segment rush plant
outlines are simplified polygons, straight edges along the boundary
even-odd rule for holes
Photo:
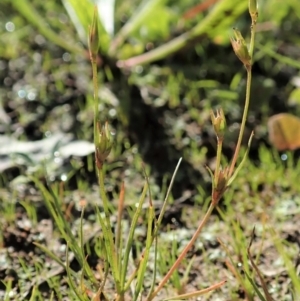
[[[244,111],[239,136],[234,154],[230,166],[221,166],[222,149],[226,124],[226,120],[222,109],[210,114],[217,139],[217,160],[215,171],[209,170],[212,180],[212,189],[210,206],[207,211],[190,241],[181,252],[177,259],[157,286],[155,284],[156,280],[155,269],[153,275],[153,282],[149,292],[143,292],[144,277],[150,252],[153,244],[154,254],[157,254],[157,243],[159,230],[161,222],[175,175],[180,163],[176,168],[158,219],[154,217],[150,188],[147,180],[145,185],[137,208],[132,220],[128,238],[123,248],[119,247],[125,239],[122,235],[122,219],[124,186],[121,191],[118,213],[118,232],[114,234],[110,225],[109,202],[105,191],[103,166],[112,146],[107,122],[101,127],[98,109],[99,108],[97,70],[97,59],[99,35],[97,11],[95,7],[92,25],[89,31],[89,50],[93,73],[95,112],[94,116],[94,125],[95,159],[99,182],[100,192],[103,202],[104,218],[99,215],[100,223],[104,233],[103,237],[106,257],[111,272],[114,278],[117,300],[124,300],[125,293],[134,282],[135,288],[133,294],[133,300],[137,300],[143,294],[147,296],[146,300],[153,300],[169,280],[195,242],[223,195],[230,186],[245,163],[253,135],[253,132],[249,138],[248,147],[239,165],[235,166],[240,155],[241,142],[244,132],[247,117],[250,98],[255,30],[258,14],[256,0],[250,0],[248,5],[251,18],[251,33],[250,46],[248,47],[242,35],[238,30],[234,28],[234,37],[231,41],[234,52],[243,64],[247,73],[247,85]],[[147,192],[149,197],[146,245],[136,269],[132,274],[128,276],[128,262],[130,251],[132,247],[136,223],[141,211],[142,204],[146,198]],[[224,284],[226,280],[222,280],[206,289],[173,297],[177,299],[185,299],[201,295],[216,289]]]
[[[95,7],[92,22],[89,28],[89,55],[92,67],[94,98],[94,128],[95,162],[102,204],[102,209],[96,208],[97,216],[102,234],[99,238],[101,248],[101,255],[105,261],[100,281],[96,279],[91,268],[86,262],[85,245],[82,223],[79,230],[80,242],[76,240],[67,223],[63,218],[63,213],[56,209],[59,205],[59,196],[54,192],[49,192],[46,188],[39,185],[44,194],[47,201],[47,205],[64,237],[68,242],[68,248],[75,256],[82,268],[80,280],[76,280],[76,273],[66,264],[43,248],[48,254],[67,270],[70,288],[80,300],[113,300],[124,301],[126,295],[130,294],[132,300],[144,299],[148,301],[158,298],[158,294],[165,286],[191,249],[221,199],[236,178],[246,161],[253,135],[250,136],[247,149],[241,158],[241,143],[244,133],[250,99],[254,43],[258,13],[256,0],[249,0],[248,7],[252,22],[250,44],[249,48],[241,33],[236,29],[232,30],[234,35],[231,41],[234,52],[245,68],[247,75],[247,83],[244,110],[238,139],[231,163],[227,166],[223,166],[221,162],[224,135],[227,129],[223,109],[211,113],[211,118],[217,141],[216,167],[214,171],[208,169],[211,176],[212,188],[210,204],[204,216],[190,240],[180,253],[163,278],[157,283],[158,248],[160,227],[167,205],[174,180],[181,161],[181,158],[176,167],[166,194],[159,216],[155,217],[148,177],[145,173],[146,181],[132,217],[131,223],[128,232],[124,230],[123,220],[125,197],[125,186],[121,185],[117,213],[116,227],[111,226],[112,209],[105,185],[105,177],[109,177],[105,172],[105,161],[113,146],[113,140],[110,131],[110,126],[107,122],[103,122],[104,117],[99,110],[97,58],[101,39],[101,30],[99,29],[97,8]],[[130,272],[130,261],[131,251],[134,244],[134,237],[138,221],[141,216],[146,199],[148,199],[146,229],[146,237],[144,249],[141,253],[134,270]],[[164,300],[185,299],[199,296],[214,290],[225,284],[226,278],[204,289],[168,297]],[[144,286],[150,254],[154,254],[154,265],[152,269],[152,284],[149,291],[144,291]],[[109,275],[113,280],[115,292],[113,298],[104,288]],[[117,48],[117,44],[122,42],[112,45],[114,52]],[[121,40],[125,38],[125,34],[118,36]],[[239,157],[242,161],[237,165]]]

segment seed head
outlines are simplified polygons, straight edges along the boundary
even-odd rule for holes
[[[251,66],[251,57],[248,50],[246,43],[240,31],[233,29],[234,31],[234,35],[235,37],[230,39],[233,49],[236,55],[242,62],[245,66],[247,68]]]
[[[102,168],[103,164],[105,160],[108,156],[112,148],[112,138],[109,129],[107,121],[104,126],[101,127],[99,122],[97,122],[97,136],[95,140],[95,147],[96,151],[95,154],[96,164],[99,169]]]
[[[95,5],[93,18],[91,26],[89,28],[89,37],[88,41],[90,58],[94,63],[96,61],[99,47],[99,36],[98,21],[98,17],[97,8]]]
[[[229,173],[229,168],[227,167],[222,170],[220,170],[217,176],[216,181],[213,186],[212,196],[212,200],[216,206],[228,187]]]
[[[216,111],[216,116],[212,110],[211,113],[211,118],[215,133],[216,133],[217,137],[219,140],[223,140],[226,127],[226,121],[223,110],[221,109],[220,109]]]
[[[251,17],[252,21],[252,23],[256,24],[258,16],[257,0],[249,0],[248,9],[249,7],[249,13]]]

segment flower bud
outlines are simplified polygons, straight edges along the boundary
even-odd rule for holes
[[[214,129],[215,132],[218,139],[223,140],[226,127],[226,121],[223,110],[221,109],[220,109],[216,111],[216,116],[211,110],[211,118]]]
[[[245,66],[246,68],[250,66],[251,66],[251,57],[248,50],[246,43],[244,39],[239,31],[233,28],[235,37],[230,39],[233,49],[238,58],[240,59]]]
[[[229,168],[227,166],[224,170],[220,170],[218,174],[215,182],[213,186],[212,196],[212,200],[216,206],[219,201],[228,187],[229,172]]]
[[[99,169],[102,168],[103,164],[105,160],[108,156],[112,148],[112,140],[111,135],[109,131],[108,123],[106,122],[104,126],[100,128],[100,125],[98,121],[97,123],[97,129],[96,134],[97,136],[95,140],[95,144],[96,152],[95,154],[96,164]]]
[[[97,9],[95,6],[94,13],[92,23],[90,27],[89,28],[89,39],[88,39],[90,59],[93,61],[96,61],[99,47],[99,37],[98,20],[98,16]]]
[[[249,9],[249,13],[251,17],[252,21],[252,23],[256,23],[258,15],[257,2],[257,0],[249,0],[249,4],[248,5]]]

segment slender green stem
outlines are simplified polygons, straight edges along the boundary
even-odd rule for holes
[[[148,183],[146,182],[139,200],[138,205],[132,218],[132,220],[129,231],[127,240],[126,245],[124,249],[124,255],[121,268],[122,269],[121,274],[121,287],[124,293],[124,287],[127,287],[127,284],[125,285],[126,276],[128,267],[129,258],[133,243],[135,230],[136,230],[138,220],[140,216],[142,208],[148,189]],[[137,273],[139,268],[142,261],[142,257],[138,263],[138,268],[136,269],[134,273]],[[143,258],[145,254],[145,249],[144,251],[142,256]]]
[[[247,73],[246,94],[244,109],[239,135],[237,144],[231,165],[230,166],[229,177],[233,174],[234,169],[240,149],[244,133],[248,112],[250,100],[251,85],[252,79],[252,72],[253,56],[255,37],[256,25],[256,21],[252,19],[251,30],[251,37],[250,41],[249,52],[251,59],[250,65],[246,67]]]
[[[98,131],[99,129],[97,127],[99,119],[98,114],[99,107],[98,86],[97,65],[96,61],[91,58],[92,67],[92,71],[94,94],[94,141],[95,147],[98,143],[99,138],[98,135]],[[96,165],[97,171],[100,190],[100,195],[102,199],[104,211],[105,213],[106,224],[108,229],[110,228],[109,212],[108,207],[108,201],[105,190],[103,165],[101,168],[98,168],[97,163]]]
[[[155,237],[154,254],[154,263],[152,277],[152,281],[151,286],[149,290],[148,294],[146,298],[146,300],[150,300],[149,299],[151,295],[154,290],[156,281],[157,269],[157,263],[158,263],[157,259],[158,241],[157,237]]]
[[[217,145],[217,150],[216,163],[216,167],[214,175],[214,179],[215,183],[214,182],[215,186],[217,183],[220,167],[221,162],[222,148],[223,143],[223,139],[218,138]]]
[[[185,257],[187,253],[191,248],[195,242],[203,228],[207,222],[211,215],[215,207],[212,202],[211,202],[209,207],[203,219],[199,225],[193,236],[189,242],[179,256],[173,265],[168,272],[164,277],[154,292],[152,293],[150,297],[147,301],[150,301],[155,297],[165,284],[170,278],[175,270],[176,269],[177,269],[179,265]]]
[[[108,201],[107,196],[105,191],[104,176],[104,172],[102,167],[99,171],[98,169],[98,175],[100,190],[100,195],[102,200],[105,216],[107,224],[108,227],[110,224],[109,216]]]
[[[234,155],[230,168],[229,176],[231,176],[233,173],[234,168],[238,157],[244,133],[245,126],[247,118],[249,105],[250,101],[250,93],[252,77],[252,67],[250,66],[247,70],[247,79],[246,94],[246,98],[245,102],[243,115],[237,144],[236,146]]]
[[[118,257],[116,252],[114,243],[113,238],[113,233],[110,224],[110,215],[108,205],[108,199],[105,191],[104,178],[104,174],[103,167],[100,169],[98,169],[98,175],[100,190],[100,194],[103,204],[104,211],[105,215],[105,221],[106,227],[107,228],[102,231],[108,231],[108,238],[107,247],[108,245],[107,253],[110,253],[111,258],[111,262],[112,272],[116,283],[117,291],[121,291],[119,277]]]
[[[143,258],[138,272],[137,279],[135,287],[135,291],[134,295],[133,300],[138,300],[138,296],[139,296],[142,289],[145,278],[145,274],[147,266],[149,260],[149,256],[152,243],[152,229],[154,218],[155,220],[155,215],[153,206],[149,206],[148,215],[148,223],[146,241],[146,246]]]
[[[106,193],[105,189],[104,176],[103,163],[100,168],[97,163],[96,165],[101,199],[102,199],[105,217],[105,229],[102,230],[107,232],[107,239],[106,243],[107,249],[106,251],[111,260],[110,264],[112,268],[112,272],[116,283],[117,291],[120,291],[119,273],[118,262],[118,257],[116,252],[114,243],[113,238],[113,233],[110,224],[109,202]],[[98,86],[97,65],[96,58],[95,60],[91,54],[92,74],[93,78],[94,98],[94,140],[95,148],[99,143],[99,135],[100,135],[98,126],[99,122],[98,112],[99,108]]]
[[[117,226],[116,233],[115,244],[117,252],[118,261],[118,265],[120,265],[122,256],[122,219],[124,208],[124,203],[125,187],[124,182],[122,182],[121,187],[119,200],[118,205],[118,211]]]
[[[98,113],[99,107],[98,88],[98,81],[97,68],[97,64],[95,61],[91,60],[92,66],[92,70],[93,76],[92,74],[93,79],[94,99],[94,143],[96,146],[98,141],[97,130]]]
[[[252,19],[251,30],[251,38],[249,48],[249,52],[251,59],[251,66],[253,62],[254,43],[255,43],[256,24],[256,18],[254,19]]]

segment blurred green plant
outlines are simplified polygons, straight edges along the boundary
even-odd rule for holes
[[[218,40],[226,41],[226,32],[239,16],[247,9],[246,1],[230,0],[219,1],[205,14],[198,14],[195,22],[186,22],[176,10],[183,5],[177,3],[174,7],[165,0],[145,0],[140,2],[134,10],[131,5],[117,1],[100,1],[95,2],[99,15],[97,21],[99,25],[99,35],[100,57],[106,57],[115,61],[118,67],[131,67],[152,62],[164,58],[189,45],[194,41],[202,36],[207,36],[212,39],[218,36]],[[47,21],[28,0],[19,3],[15,1],[11,2],[15,9],[29,22],[36,27],[44,37],[55,44],[72,53],[85,53],[88,37],[87,29],[92,20],[92,11],[94,4],[89,0],[78,1],[74,0],[62,0],[65,9],[73,23],[82,44],[80,45],[71,40],[64,39],[56,32],[48,26]],[[171,33],[175,31],[183,32],[173,39]],[[128,20],[123,24],[123,17],[129,15]],[[155,48],[158,43],[162,45]]]

